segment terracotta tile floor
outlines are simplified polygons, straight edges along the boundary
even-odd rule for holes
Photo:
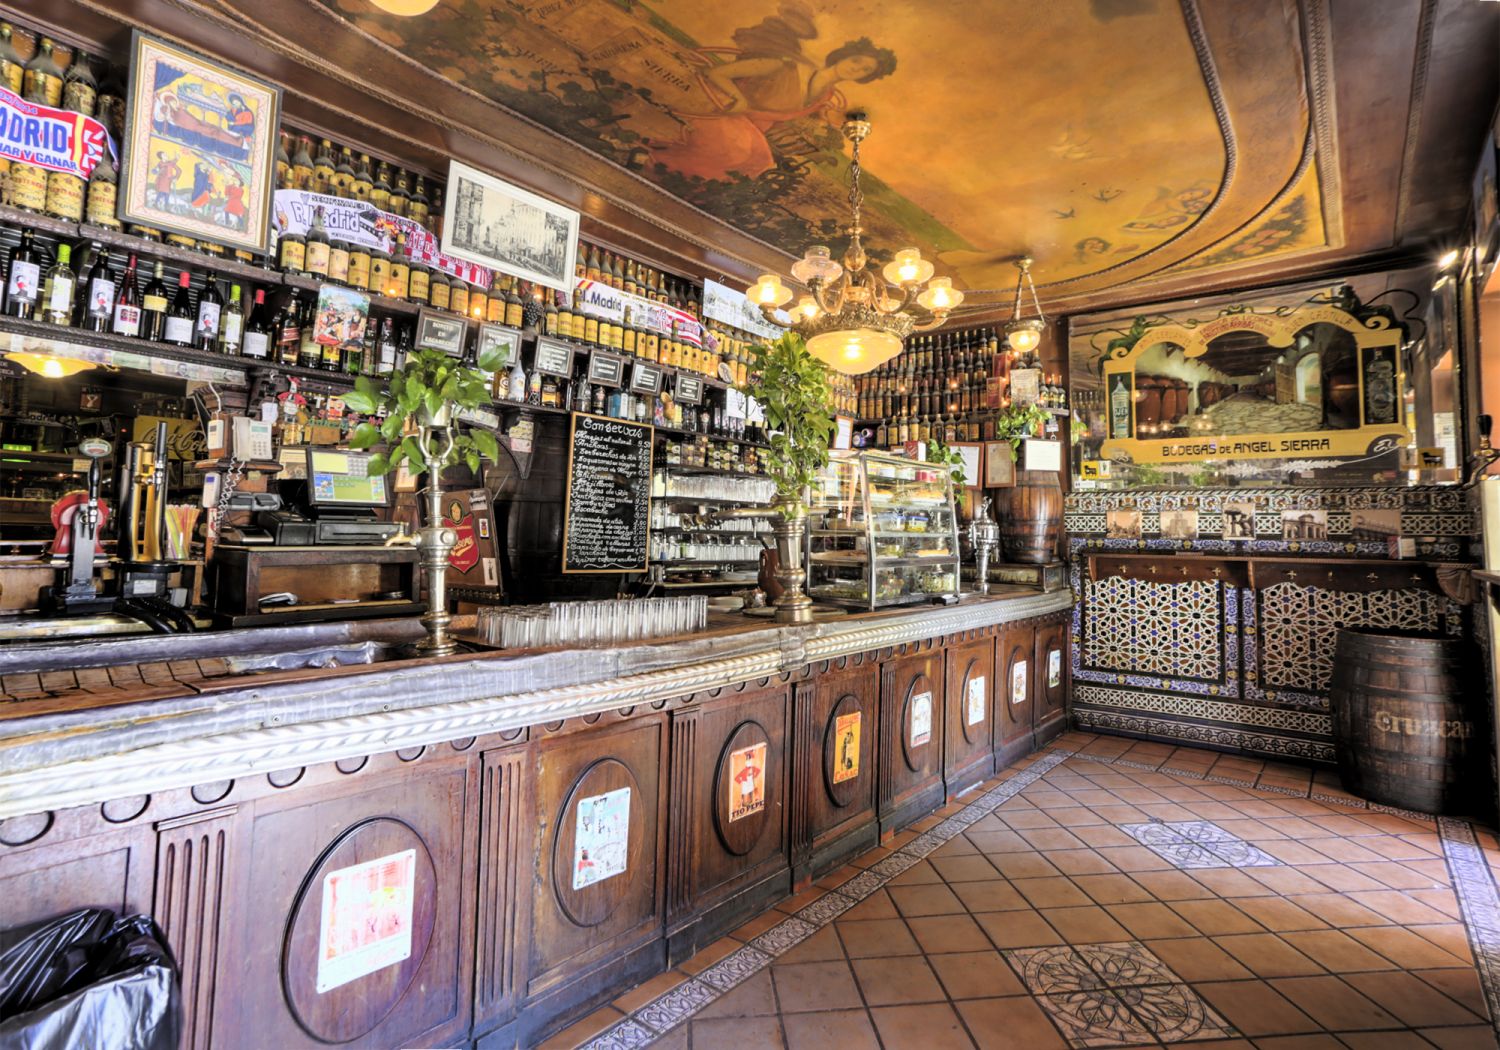
[[[1493,833],[1466,823],[1371,807],[1343,792],[1330,772],[1129,740],[1073,733],[697,954],[546,1042],[545,1047],[792,1048],[1016,1047],[1035,1050],[1171,1044],[1304,1050],[1463,1049],[1498,1046],[1492,1013],[1500,987],[1500,848]]]

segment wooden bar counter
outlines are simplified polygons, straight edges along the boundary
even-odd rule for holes
[[[181,964],[187,1047],[527,1046],[744,922],[747,918],[1061,732],[1066,718],[1068,595],[1020,591],[956,604],[854,616],[803,627],[763,625],[614,648],[413,660],[320,672],[159,680],[150,700],[89,699],[86,683],[109,680],[83,645],[70,672],[79,692],[60,697],[45,686],[62,672],[0,674],[10,701],[0,705],[0,923],[8,928],[84,905],[152,914]],[[337,943],[337,887],[378,867],[409,903],[394,934],[356,951]]]

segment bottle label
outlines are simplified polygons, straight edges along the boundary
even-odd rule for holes
[[[83,180],[75,176],[59,172],[53,172],[48,175],[45,208],[48,214],[67,220],[77,221],[82,219],[85,187]]]
[[[237,348],[241,343],[243,324],[243,317],[239,314],[230,312],[222,315],[222,338],[228,348],[232,349]]]
[[[281,241],[278,258],[281,268],[285,270],[303,270],[306,258],[305,247],[303,243],[289,239]]]
[[[523,325],[524,317],[524,312],[523,305],[519,303],[507,303],[505,310],[505,324],[509,326],[518,328]]]
[[[88,186],[86,209],[86,220],[92,224],[119,228],[120,222],[116,216],[117,202],[117,185],[100,179],[91,181]]]
[[[71,314],[74,291],[74,280],[69,277],[49,277],[48,286],[50,290],[44,309],[67,316]]]
[[[327,275],[331,281],[343,283],[348,281],[350,265],[350,255],[346,248],[330,249],[327,271]]]
[[[116,293],[116,286],[114,281],[102,278],[94,278],[89,281],[87,314],[93,318],[109,318]]]
[[[39,294],[40,282],[40,265],[34,262],[17,261],[13,263],[7,287],[7,302],[19,302],[36,303]]]
[[[179,317],[168,317],[166,320],[165,341],[176,343],[191,343],[193,336],[193,325],[191,319]]]
[[[367,289],[381,294],[390,282],[391,274],[391,267],[389,261],[384,259],[372,259],[369,270],[369,277],[366,285]]]
[[[220,304],[207,301],[202,301],[199,306],[196,329],[199,339],[211,341],[217,337],[222,309]]]
[[[349,257],[347,282],[351,287],[364,288],[368,286],[371,259],[369,255],[363,252],[352,252]]]
[[[142,307],[144,311],[155,313],[164,313],[168,307],[168,302],[165,297],[157,295],[144,295],[143,300]]]
[[[141,308],[124,304],[117,304],[114,310],[113,321],[113,330],[115,334],[134,337],[140,334]]]
[[[95,114],[97,102],[97,92],[93,87],[79,80],[73,80],[65,83],[62,100],[64,109],[91,116]]]
[[[506,323],[506,305],[504,301],[493,296],[488,300],[486,322],[502,324]]]
[[[463,314],[467,313],[469,294],[466,289],[450,289],[450,302],[448,309],[453,312]]]
[[[45,170],[34,165],[13,163],[10,171],[12,187],[12,200],[17,207],[34,211],[41,211],[45,209],[47,193],[47,174]]]
[[[341,358],[341,354],[340,347],[336,344],[326,344],[322,346],[322,356],[325,366],[332,366],[336,367],[340,364]]]
[[[267,358],[269,351],[269,337],[267,333],[261,332],[246,332],[243,341],[242,352],[244,356],[253,357],[263,359]]]
[[[305,247],[304,257],[306,272],[325,276],[329,273],[331,249],[327,242],[308,242]]]
[[[430,300],[431,292],[430,274],[424,270],[412,270],[409,274],[409,290],[408,297],[413,300],[425,302]]]
[[[445,282],[435,282],[429,284],[428,295],[428,301],[433,307],[446,310],[450,309],[451,299],[451,286]]]

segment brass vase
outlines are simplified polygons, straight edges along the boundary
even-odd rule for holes
[[[772,529],[779,564],[774,574],[783,591],[774,604],[776,622],[783,623],[813,623],[813,601],[803,590],[806,577],[804,565],[804,550],[807,515],[806,507],[800,502],[782,500],[776,503]]]
[[[417,650],[424,656],[447,656],[457,651],[457,644],[448,631],[452,618],[447,609],[446,578],[450,554],[457,541],[456,530],[443,527],[441,500],[441,467],[428,466],[425,494],[427,501],[427,524],[418,534],[416,542],[421,554],[420,563],[424,572],[427,595],[427,611],[420,619],[429,636],[417,644]],[[430,418],[424,418],[419,442],[428,465],[445,463],[452,451],[454,442],[449,411],[445,410]],[[441,445],[442,452],[435,451]]]

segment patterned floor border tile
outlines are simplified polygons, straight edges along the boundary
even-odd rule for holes
[[[1075,754],[1072,750],[1054,746],[992,789],[969,801],[965,808],[909,842],[847,882],[788,917],[691,980],[653,999],[585,1044],[583,1050],[620,1050],[643,1046],[681,1024],[870,895],[882,888],[891,878],[914,865]]]
[[[1461,915],[1497,1038],[1500,1043],[1500,896],[1493,873],[1479,845],[1472,822],[1440,816],[1438,828],[1445,859],[1459,904]]]

